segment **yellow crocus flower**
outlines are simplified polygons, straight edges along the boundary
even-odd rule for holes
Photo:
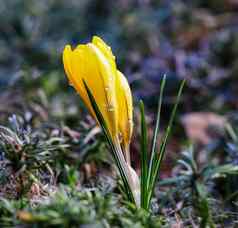
[[[116,69],[115,58],[112,54],[109,47],[98,37],[94,37],[91,43],[84,44],[78,45],[73,51],[70,45],[66,45],[63,54],[63,60],[65,71],[70,83],[75,89],[79,94],[91,113],[96,120],[95,115],[85,88],[83,82],[84,79],[92,94],[105,121],[111,135],[113,139],[118,136],[118,122],[116,92],[116,81],[117,73]]]
[[[130,143],[133,130],[133,104],[131,92],[128,82],[124,75],[119,71],[117,71],[117,79],[116,83],[118,107],[118,109],[120,112],[119,130],[122,140],[122,144],[124,148],[126,160],[130,163],[129,145]]]
[[[84,83],[85,82],[90,90],[101,113],[105,121],[115,147],[116,158],[124,172],[126,180],[127,179],[133,194],[136,204],[139,205],[140,197],[140,192],[139,179],[136,173],[130,165],[129,146],[132,134],[133,127],[132,114],[133,110],[132,97],[129,85],[124,75],[117,69],[115,59],[110,47],[100,38],[94,35],[92,42],[85,44],[79,44],[73,51],[70,45],[67,44],[63,52],[63,62],[65,71],[70,83],[80,95],[83,101],[95,119],[97,119],[86,90]],[[123,150],[125,154],[123,155]]]

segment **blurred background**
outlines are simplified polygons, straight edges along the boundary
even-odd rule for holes
[[[63,71],[62,58],[62,50],[66,44],[76,45],[81,42],[89,42],[93,35],[97,35],[103,38],[112,48],[115,55],[119,69],[126,75],[132,88],[135,103],[142,98],[147,106],[149,122],[153,124],[156,111],[160,81],[163,75],[167,74],[167,83],[162,117],[165,123],[174,101],[179,84],[182,79],[186,79],[186,87],[184,91],[177,120],[177,131],[179,139],[172,143],[175,152],[186,136],[195,143],[208,144],[214,135],[209,134],[206,129],[210,124],[222,127],[226,118],[235,119],[238,102],[238,13],[238,0],[175,0],[171,1],[161,0],[120,0],[116,1],[102,0],[44,0],[40,1],[34,0],[25,1],[19,0],[2,0],[0,8],[0,103],[0,119],[2,124],[13,113],[23,116],[33,122],[38,119],[45,121],[56,120],[62,121],[71,128],[81,120],[80,115],[83,111],[80,100],[69,86]]]
[[[168,186],[163,192],[163,187],[156,190],[157,204],[161,214],[177,223],[180,217],[185,224],[192,224],[191,218],[198,223],[201,216],[203,223],[232,224],[230,215],[237,223],[238,187],[237,174],[238,152],[238,0],[47,0],[1,0],[0,7],[0,174],[0,196],[20,199],[26,192],[32,201],[34,195],[43,196],[62,183],[71,187],[80,186],[95,176],[115,176],[111,169],[111,164],[104,138],[85,108],[80,99],[69,85],[64,73],[62,61],[62,52],[65,45],[90,42],[92,35],[99,35],[112,48],[119,69],[125,74],[131,86],[135,105],[134,114],[135,126],[139,126],[138,100],[142,99],[145,104],[150,137],[154,126],[161,79],[165,73],[167,78],[162,108],[162,122],[158,144],[169,118],[181,80],[186,79],[186,83],[181,100],[160,176],[162,177],[161,186]],[[139,173],[138,157],[140,128],[135,127],[131,148],[133,165]],[[6,210],[1,212],[4,204],[0,203],[0,214],[9,217],[9,204],[5,205]],[[66,197],[59,218],[65,215],[64,209],[69,201]],[[111,182],[108,189],[102,192],[110,192],[116,185]],[[137,218],[132,211],[129,221]],[[93,185],[100,187],[97,178]],[[49,212],[48,222],[52,222]],[[43,207],[42,213],[48,213]],[[12,217],[16,217],[12,208]],[[83,211],[88,206],[82,205]],[[56,205],[57,214],[60,208]],[[104,202],[104,196],[99,201]],[[70,204],[67,210],[72,210]],[[171,189],[170,185],[177,186]]]

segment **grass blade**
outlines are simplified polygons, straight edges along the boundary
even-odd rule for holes
[[[140,181],[141,185],[141,207],[145,209],[146,209],[147,189],[148,170],[148,141],[146,123],[145,118],[144,105],[142,101],[140,101],[140,105],[141,123],[141,137],[140,141],[141,149],[140,147],[141,155],[140,159],[141,165],[141,177]]]
[[[177,96],[175,104],[172,111],[168,125],[166,129],[165,135],[162,142],[160,146],[159,152],[159,156],[154,156],[154,165],[152,168],[151,173],[151,177],[149,185],[148,194],[148,199],[147,204],[149,207],[152,195],[152,194],[154,191],[155,183],[158,176],[159,170],[160,170],[161,162],[162,161],[164,156],[168,138],[170,134],[173,123],[177,109],[181,96],[183,88],[185,84],[185,80],[183,80],[180,86]]]
[[[157,142],[158,134],[160,123],[161,110],[163,97],[163,92],[165,87],[166,79],[166,75],[164,75],[162,80],[160,88],[160,92],[158,104],[158,108],[156,121],[156,125],[154,130],[152,142],[151,153],[149,168],[148,174],[147,187],[148,188],[150,183],[154,160],[155,155],[156,157]]]

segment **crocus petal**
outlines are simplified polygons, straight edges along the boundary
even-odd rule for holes
[[[111,65],[113,71],[117,71],[116,70],[116,66],[115,57],[112,52],[110,47],[99,37],[98,36],[94,36],[92,40],[92,43],[96,46],[97,46],[98,50],[99,48],[100,50],[104,55],[107,59],[108,61]],[[113,72],[115,73],[117,72]]]
[[[80,95],[86,105],[95,118],[95,115],[92,108],[84,86],[83,81],[84,80],[90,89],[94,97],[99,109],[103,116],[108,128],[110,133],[114,137],[118,134],[117,113],[117,105],[115,87],[115,82],[116,78],[115,71],[110,62],[101,50],[97,46],[92,43],[89,43],[85,45],[78,45],[76,49],[72,51],[70,47],[66,45],[63,55],[63,59],[65,70],[70,82],[74,87]]]
[[[131,92],[128,82],[124,75],[119,71],[117,71],[117,81],[116,86],[117,92],[118,108],[120,111],[119,131],[121,133],[123,142],[126,146],[129,145],[131,138],[133,130],[133,104]]]
[[[83,55],[82,50],[78,51],[78,57],[82,57],[80,58],[78,58],[77,69],[74,63],[75,55],[75,49],[73,52],[70,45],[66,45],[66,46],[63,52],[63,62],[65,71],[67,76],[69,80],[70,85],[72,85],[79,94],[82,99],[86,105],[92,115],[95,117],[95,114],[91,106],[90,102],[83,84],[82,77],[82,68],[84,64],[84,59]]]

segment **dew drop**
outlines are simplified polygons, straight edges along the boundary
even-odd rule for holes
[[[113,112],[114,110],[114,106],[110,104],[107,106],[107,109],[109,112]]]

